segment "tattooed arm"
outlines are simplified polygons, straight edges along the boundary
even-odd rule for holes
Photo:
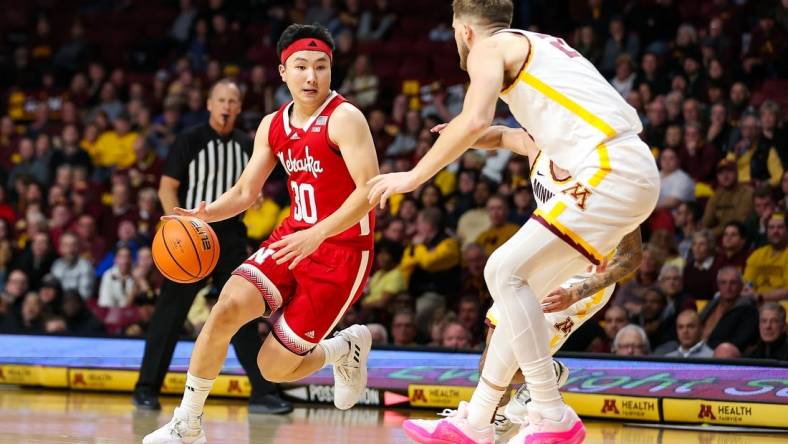
[[[598,268],[598,272],[573,285],[568,289],[560,288],[553,291],[541,302],[545,313],[561,311],[582,299],[593,295],[599,291],[613,284],[636,269],[640,263],[642,255],[641,234],[639,228],[625,236],[618,245],[614,256],[606,267]]]

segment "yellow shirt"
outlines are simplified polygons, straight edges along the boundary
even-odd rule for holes
[[[243,217],[243,223],[246,224],[248,236],[253,239],[262,239],[270,234],[277,225],[280,212],[280,207],[272,200],[268,199],[264,199],[262,203],[259,207],[249,207]]]
[[[136,160],[136,156],[133,149],[133,144],[139,136],[136,132],[130,132],[120,137],[115,131],[105,131],[97,140],[95,144],[89,152],[95,164],[99,166],[106,167],[116,166],[120,168],[125,168],[131,166]]]
[[[767,167],[770,177],[768,181],[771,186],[775,187],[779,185],[783,172],[782,163],[774,147],[769,149],[767,161]],[[754,147],[752,147],[737,158],[738,181],[741,183],[749,183],[752,181],[750,167],[752,157],[755,151]]]
[[[520,227],[515,224],[508,223],[500,227],[491,227],[483,232],[476,238],[476,242],[484,248],[486,253],[488,256],[517,232]]]
[[[761,294],[772,290],[781,289],[788,287],[788,247],[779,252],[775,251],[771,244],[766,246],[756,249],[747,260],[744,272],[744,281],[752,283],[755,292]]]
[[[361,302],[363,306],[380,303],[383,299],[385,294],[393,295],[405,291],[407,287],[404,276],[399,268],[395,268],[387,272],[379,270],[370,277],[369,282],[369,293]]]
[[[401,261],[399,267],[407,282],[414,270],[418,267],[430,273],[438,272],[448,270],[455,266],[459,265],[461,256],[459,244],[456,239],[449,237],[439,242],[434,248],[430,249],[423,244],[419,244],[411,247],[406,248]]]

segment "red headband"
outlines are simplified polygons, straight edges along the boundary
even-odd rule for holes
[[[326,53],[331,61],[333,58],[332,50],[326,43],[321,40],[313,38],[303,38],[298,40],[297,40],[292,43],[282,51],[280,60],[282,65],[284,65],[287,59],[294,53],[298,51],[316,51]]]

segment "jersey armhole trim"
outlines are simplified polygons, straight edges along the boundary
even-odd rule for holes
[[[512,88],[516,85],[521,75],[526,69],[529,64],[533,50],[533,46],[529,38],[524,34],[518,34],[525,38],[529,45],[528,52],[524,61],[517,73],[513,78],[512,81],[501,90],[500,95],[504,95],[510,92]]]

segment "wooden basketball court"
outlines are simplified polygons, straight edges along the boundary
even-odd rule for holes
[[[168,420],[179,399],[173,397],[163,397],[163,412],[137,412],[131,404],[128,394],[93,393],[26,389],[0,385],[0,444],[45,443],[50,444],[91,443],[107,444],[140,443],[143,436]],[[343,412],[330,407],[300,406],[293,414],[284,416],[248,415],[245,404],[240,400],[210,400],[206,410],[205,426],[210,443],[280,443],[284,444],[311,443],[409,443],[399,426],[404,419],[411,417],[434,417],[434,412],[359,408]],[[586,443],[622,444],[681,443],[725,444],[746,443],[783,443],[788,441],[788,435],[776,433],[726,433],[694,430],[690,431],[635,427],[613,422],[586,421],[589,432]]]

